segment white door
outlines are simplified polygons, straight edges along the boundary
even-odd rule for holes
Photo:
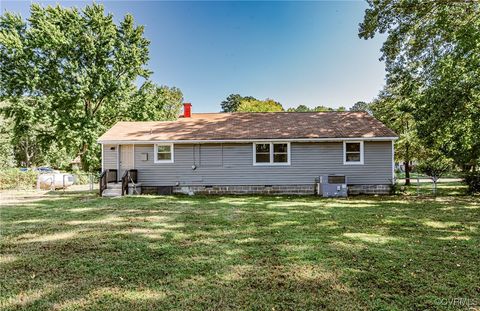
[[[119,145],[120,151],[119,153],[120,155],[119,163],[119,167],[120,171],[118,173],[118,179],[120,180],[126,170],[129,170],[134,168],[133,166],[134,162],[133,157],[133,145]]]

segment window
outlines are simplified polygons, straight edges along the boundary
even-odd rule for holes
[[[254,165],[290,165],[290,143],[254,143]]]
[[[174,159],[173,144],[155,144],[154,147],[154,162],[157,163],[173,163]]]
[[[345,165],[350,164],[363,164],[363,143],[362,141],[358,142],[348,142],[344,141],[343,145],[344,149],[344,163]]]
[[[288,144],[275,144],[274,142],[273,147],[273,162],[276,163],[288,163]]]
[[[270,163],[270,144],[268,143],[266,144],[256,144],[256,148],[255,161],[257,163]]]

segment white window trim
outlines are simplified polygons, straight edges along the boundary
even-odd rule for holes
[[[174,144],[172,143],[161,143],[157,144],[154,144],[154,163],[159,164],[170,163],[174,163]],[[170,146],[171,154],[171,160],[158,160],[158,146]]]
[[[290,142],[255,142],[252,144],[253,154],[253,165],[256,166],[287,166],[291,165],[291,146]],[[256,160],[256,145],[258,144],[270,144],[270,161],[269,163],[263,162],[257,163]],[[273,147],[274,144],[287,144],[287,158],[288,162],[283,162],[285,163],[279,162],[277,163],[273,162],[273,156],[274,152]]]
[[[346,165],[364,165],[364,142],[362,141],[343,141],[343,164]],[[352,161],[347,162],[346,159],[346,144],[349,143],[359,143],[360,145],[360,161],[350,162]]]

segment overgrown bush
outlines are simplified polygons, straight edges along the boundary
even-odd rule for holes
[[[36,182],[38,173],[34,171],[29,171],[23,172],[18,169],[14,168],[4,169],[0,170],[0,189],[4,190],[5,189],[31,189],[36,187]]]
[[[398,183],[397,179],[394,179],[392,184],[390,188],[390,193],[391,195],[395,195],[399,193],[401,189],[401,188]]]
[[[467,192],[470,194],[480,193],[480,171],[475,171],[477,172],[470,172],[466,174],[465,175],[463,181],[467,186]]]

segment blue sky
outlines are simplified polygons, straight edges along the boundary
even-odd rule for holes
[[[362,20],[364,11],[367,6],[363,1],[272,2],[238,2],[224,1],[210,2],[196,1],[192,2],[180,1],[171,2],[159,1],[105,1],[104,6],[118,19],[128,13],[133,15],[137,24],[146,25],[145,35],[151,42],[149,67],[154,73],[151,79],[159,84],[179,87],[183,91],[185,100],[193,103],[193,112],[216,112],[220,110],[220,102],[232,93],[253,96],[260,99],[271,98],[280,102],[287,108],[302,104],[312,107],[319,105],[334,107],[344,106],[348,108],[358,100],[369,101],[375,97],[384,84],[384,64],[379,61],[381,44],[384,38],[380,36],[368,41],[357,38],[358,25]],[[20,13],[24,17],[28,16],[30,1],[4,1],[0,3],[2,13],[6,10]],[[38,1],[42,4],[61,4],[65,6],[84,6],[91,1]]]

